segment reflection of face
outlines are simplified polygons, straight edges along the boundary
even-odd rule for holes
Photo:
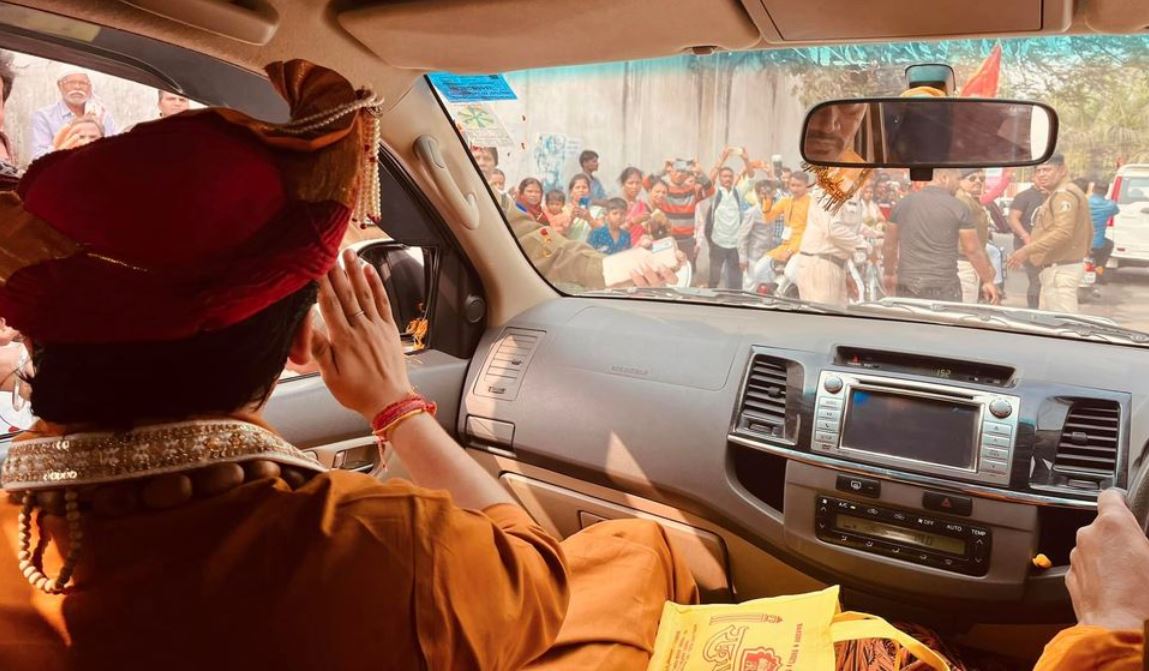
[[[186,111],[189,107],[189,100],[185,97],[174,93],[166,92],[160,93],[158,105],[161,117],[168,117]]]
[[[481,172],[485,175],[489,175],[497,165],[496,160],[486,148],[480,147],[472,147],[472,154]]]
[[[813,115],[807,128],[804,144],[807,156],[814,160],[835,161],[840,159],[847,148],[852,147],[855,136],[866,111],[866,103],[839,104],[823,106]]]
[[[524,189],[521,194],[523,200],[528,204],[534,206],[540,204],[542,199],[542,189],[536,183],[530,183]]]
[[[75,106],[81,106],[87,102],[90,98],[92,89],[90,80],[87,75],[79,74],[72,74],[62,79],[57,83],[62,97],[66,103]]]
[[[667,188],[665,184],[661,182],[657,182],[650,190],[650,199],[652,204],[659,206],[663,203],[667,192]]]
[[[572,203],[577,205],[579,200],[580,199],[589,195],[590,190],[589,185],[585,180],[580,179],[576,181],[570,190],[570,196]]]
[[[642,184],[641,176],[636,173],[628,177],[624,183],[623,188],[625,196],[628,200],[632,200],[636,199],[641,190]]]
[[[728,189],[732,188],[734,181],[734,174],[733,170],[727,169],[723,169],[719,174],[719,183],[724,189]]]
[[[792,176],[789,182],[789,188],[792,194],[795,199],[803,197],[807,193],[808,187],[806,181],[802,177]]]
[[[961,179],[961,188],[967,193],[973,196],[981,196],[984,190],[985,174],[982,170],[966,176]]]

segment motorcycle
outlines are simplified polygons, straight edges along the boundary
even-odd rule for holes
[[[864,242],[856,247],[851,257],[846,263],[847,277],[847,287],[850,303],[854,304],[872,302],[876,302],[885,297],[886,293],[882,283],[881,260],[881,238],[875,238],[871,243]]]
[[[769,256],[765,256],[754,265],[750,275],[751,290],[761,295],[771,295],[797,299],[799,295],[798,288],[794,277],[794,269],[793,258],[787,262],[782,262]]]

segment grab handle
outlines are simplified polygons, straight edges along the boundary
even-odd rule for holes
[[[427,166],[438,189],[446,198],[451,207],[467,229],[474,230],[479,227],[480,219],[477,199],[474,193],[464,193],[447,168],[436,139],[428,135],[422,135],[415,142],[416,151],[423,163]]]

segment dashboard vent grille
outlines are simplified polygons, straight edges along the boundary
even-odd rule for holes
[[[508,328],[500,336],[493,348],[476,383],[476,394],[483,396],[511,401],[515,399],[521,386],[526,369],[545,332],[518,328]]]
[[[1058,444],[1053,470],[1071,478],[1093,480],[1112,479],[1115,475],[1118,456],[1121,413],[1118,402],[1106,400],[1081,399],[1074,401],[1066,419]]]
[[[738,426],[754,433],[779,438],[786,437],[786,401],[788,381],[788,362],[782,359],[761,355],[755,355],[752,360],[739,412]]]

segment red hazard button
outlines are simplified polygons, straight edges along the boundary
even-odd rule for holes
[[[923,506],[925,509],[957,515],[968,516],[972,514],[972,500],[968,497],[936,492],[925,492],[923,496]]]

